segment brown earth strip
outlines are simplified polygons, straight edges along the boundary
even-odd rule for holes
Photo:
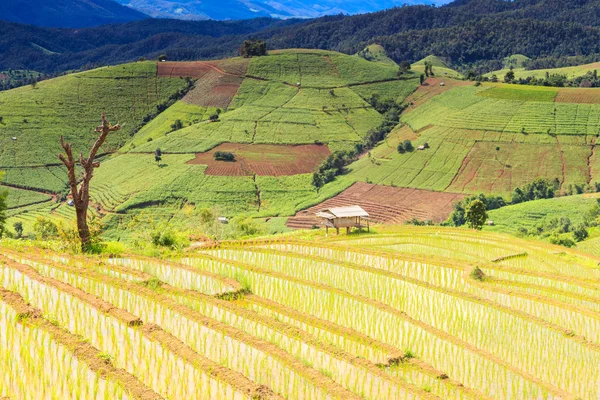
[[[135,399],[142,400],[154,400],[164,398],[151,389],[144,385],[136,378],[123,369],[117,368],[110,363],[105,362],[99,357],[100,351],[95,348],[86,341],[75,335],[71,334],[68,330],[50,322],[43,317],[41,311],[26,303],[20,295],[0,287],[0,299],[9,305],[20,315],[26,317],[19,323],[29,323],[40,329],[49,333],[55,341],[69,349],[75,356],[78,359],[103,378],[118,383],[127,393]]]
[[[251,381],[243,375],[216,363],[195,352],[188,346],[155,324],[145,324],[137,317],[125,310],[119,308],[97,297],[56,279],[45,277],[40,274],[30,266],[14,262],[4,256],[0,256],[0,260],[9,267],[17,270],[34,280],[55,288],[93,306],[102,312],[115,318],[129,326],[138,326],[146,336],[153,339],[187,362],[216,379],[227,383],[242,393],[246,393],[251,398],[258,398],[254,395],[260,395],[259,399],[274,399],[281,400],[281,397],[273,393],[267,388]],[[140,291],[146,291],[146,296],[156,296],[155,292],[135,284],[117,280],[121,287],[134,288]],[[56,263],[43,260],[48,264],[64,270],[74,270],[91,274],[89,271],[82,271],[77,267],[70,267],[64,264],[58,265]],[[101,274],[99,279],[106,281],[112,279]],[[35,259],[34,255],[28,253],[27,257]]]
[[[314,172],[323,161],[331,154],[327,146],[314,144],[304,145],[279,145],[257,144],[224,143],[207,152],[196,154],[196,158],[187,163],[192,164],[208,165],[205,175],[226,176],[250,176],[254,175],[265,176],[283,176],[303,174]],[[216,151],[235,153],[236,161],[218,161],[213,158]]]
[[[237,329],[202,315],[166,296],[134,283],[120,280],[103,275],[78,267],[74,267],[63,264],[58,264],[52,261],[44,260],[46,264],[77,274],[84,274],[90,279],[98,280],[115,286],[155,301],[188,318],[213,330],[217,330],[228,336],[245,343],[277,359],[299,373],[326,392],[339,398],[360,400],[361,398],[341,387],[330,378],[316,370],[308,367],[292,356],[275,345],[255,337]],[[144,330],[163,337],[170,342],[176,342],[186,347],[180,355],[188,357],[188,346],[181,342],[158,326],[149,323],[150,328],[142,327]],[[95,297],[72,287],[70,288],[86,294],[88,296]],[[197,357],[201,357],[190,348],[191,352]],[[239,388],[239,384],[230,383],[234,387]],[[70,286],[59,281],[60,285]],[[233,373],[235,371],[222,367]],[[31,255],[26,256],[30,258],[35,258]],[[249,393],[248,389],[244,391],[245,393]],[[43,278],[53,280],[52,278]]]
[[[422,329],[430,334],[464,349],[492,362],[537,385],[555,396],[565,399],[573,399],[573,396],[567,392],[553,385],[542,380],[526,371],[521,370],[498,357],[463,340],[451,335],[424,322],[414,319],[403,312],[396,309],[384,303],[359,295],[352,294],[321,283],[306,280],[297,278],[278,272],[276,272],[258,267],[206,255],[198,256],[198,257],[236,266],[246,270],[311,287],[335,294],[339,296],[349,298],[353,300],[370,306],[396,317]]]

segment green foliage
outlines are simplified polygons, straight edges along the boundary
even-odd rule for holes
[[[177,231],[167,224],[163,224],[165,225],[158,226],[155,230],[151,232],[151,243],[156,247],[163,247],[174,250],[180,250],[189,245],[189,237],[185,233]]]
[[[249,40],[245,40],[239,49],[239,52],[242,57],[247,58],[261,56],[265,56],[267,53],[267,47],[266,42],[261,40],[255,39],[251,39]]]
[[[235,154],[231,152],[219,151],[218,151],[214,153],[214,158],[215,160],[224,161],[235,161]]]
[[[470,275],[469,275],[471,279],[479,281],[484,281],[485,279],[485,274],[482,269],[477,266],[470,272]]]
[[[414,146],[413,146],[411,141],[407,139],[408,140],[405,140],[397,146],[397,151],[402,154],[406,152],[411,152],[414,150]]]
[[[15,238],[18,239],[22,238],[23,234],[23,223],[19,221],[20,222],[16,222],[13,224],[13,228],[15,232]]]
[[[516,188],[513,193],[511,203],[516,204],[523,202],[535,200],[552,198],[554,197],[555,189],[554,183],[544,179],[540,178],[529,184],[528,184],[521,188]]]
[[[58,237],[59,231],[58,226],[54,222],[49,219],[39,216],[36,221],[33,227],[34,232],[38,240],[45,240],[54,239]]]
[[[481,230],[486,221],[488,216],[485,204],[480,200],[474,200],[470,202],[466,208],[465,214],[465,218],[466,222],[470,228]]]

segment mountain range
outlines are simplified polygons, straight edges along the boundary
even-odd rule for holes
[[[222,1],[212,0],[180,0],[176,1],[170,0],[115,0],[122,4],[143,12],[153,17],[192,20],[214,19],[218,20],[237,19],[244,19],[265,16],[276,18],[314,18],[326,15],[345,14],[358,14],[371,12],[389,8],[396,6],[421,4],[438,5],[448,3],[450,0],[372,0],[368,1],[356,0],[324,0],[319,2],[307,0],[282,0],[278,1],[266,0],[226,0]]]
[[[70,28],[96,26],[105,24],[120,23],[149,18],[145,14],[132,8],[123,6],[112,0],[1,0],[0,5],[0,19],[7,21],[47,27],[59,27]]]

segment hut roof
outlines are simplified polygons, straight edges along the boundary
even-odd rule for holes
[[[364,209],[357,205],[353,205],[355,206],[338,207],[323,209],[316,213],[316,216],[329,219],[349,217],[364,217],[366,218],[370,216]]]

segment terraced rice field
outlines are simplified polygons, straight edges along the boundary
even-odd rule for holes
[[[254,145],[230,143],[226,143],[215,148],[208,152],[198,154],[188,164],[208,165],[205,174],[220,176],[250,176],[254,175],[265,176],[279,176],[304,174],[314,172],[330,153],[329,149],[323,145],[299,145],[295,146],[275,145]],[[214,159],[214,152],[232,152],[236,157],[235,161],[219,161]]]
[[[577,252],[508,237],[456,229],[403,227],[387,229],[376,235],[344,236],[327,239],[319,235],[303,240],[292,237],[275,237],[256,241],[228,242],[169,260],[132,256],[98,259],[5,245],[0,250],[0,381],[0,396],[11,398],[178,399],[596,399],[600,393],[599,281],[598,259]],[[483,281],[474,280],[468,275],[477,264],[485,273]]]

